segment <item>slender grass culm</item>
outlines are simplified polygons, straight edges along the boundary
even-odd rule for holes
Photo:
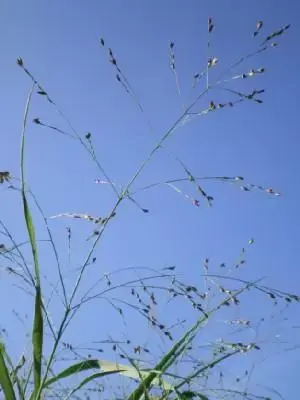
[[[208,206],[213,212],[216,199],[212,194],[214,185],[223,185],[246,192],[258,192],[274,199],[281,196],[279,191],[263,185],[251,183],[242,176],[221,175],[201,176],[192,170],[191,162],[170,149],[169,144],[194,120],[200,122],[214,113],[229,112],[247,102],[262,105],[265,89],[256,87],[267,71],[256,63],[283,39],[288,40],[289,24],[264,35],[265,23],[259,19],[252,33],[255,48],[233,61],[219,60],[213,44],[218,40],[214,18],[208,17],[207,40],[202,68],[187,80],[180,73],[181,58],[174,40],[166,48],[166,57],[180,105],[180,113],[158,136],[144,105],[116,54],[106,37],[99,39],[99,53],[113,70],[115,81],[136,110],[151,135],[147,140],[156,140],[125,183],[114,179],[98,155],[97,142],[91,132],[81,133],[59,105],[58,96],[50,91],[21,56],[17,58],[17,66],[31,84],[25,107],[21,134],[20,175],[15,176],[7,170],[0,171],[0,185],[20,197],[20,205],[26,233],[20,243],[19,233],[11,231],[3,216],[0,221],[2,239],[0,244],[1,268],[12,280],[14,289],[21,291],[31,306],[27,312],[13,310],[13,315],[23,327],[25,340],[21,354],[15,354],[20,345],[11,344],[10,335],[0,320],[0,398],[11,400],[74,399],[183,400],[193,399],[208,400],[226,399],[267,400],[284,398],[276,389],[255,385],[254,371],[276,352],[272,347],[287,344],[272,332],[276,317],[282,323],[286,309],[300,302],[299,295],[267,286],[262,278],[252,278],[242,273],[256,240],[249,238],[234,261],[220,263],[216,269],[209,257],[205,257],[202,267],[197,273],[200,283],[173,265],[153,266],[146,259],[143,265],[119,265],[105,273],[102,258],[107,246],[116,254],[121,240],[126,241],[127,231],[109,244],[107,238],[122,219],[127,205],[131,205],[138,215],[148,217],[152,211],[143,203],[147,197],[165,190],[196,210]],[[49,216],[35,191],[30,186],[26,165],[31,154],[29,132],[33,126],[45,134],[52,133],[54,142],[59,134],[67,141],[66,155],[73,147],[87,155],[98,177],[94,179],[94,187],[111,189],[109,208],[100,215],[80,210],[61,209]],[[147,183],[141,181],[158,156],[168,156],[182,176],[164,176]],[[262,316],[260,310],[251,307],[252,296],[258,297],[259,304],[264,303],[270,315]],[[53,122],[37,115],[38,104],[46,105]],[[291,342],[282,352],[294,349]],[[269,322],[271,334],[264,327]],[[190,86],[185,97],[187,81]]]

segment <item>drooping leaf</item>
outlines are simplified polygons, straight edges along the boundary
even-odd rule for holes
[[[103,360],[100,360],[101,365],[101,369],[106,372],[110,371],[119,370],[119,373],[124,376],[137,380],[145,379],[154,371],[150,370],[142,370],[135,368],[132,366],[117,363]],[[171,385],[167,382],[164,380],[156,378],[152,381],[152,385],[162,387],[166,390],[172,390],[172,385]]]
[[[139,370],[133,366],[121,364],[114,362],[98,359],[92,359],[80,362],[70,366],[55,376],[47,380],[44,385],[45,388],[60,380],[90,369],[99,369],[103,373],[107,374],[112,373],[118,373],[126,377],[137,380],[145,379],[153,371],[149,370]],[[161,386],[166,390],[171,390],[172,386],[167,382],[161,379],[156,378],[152,383],[157,386]]]
[[[117,370],[113,371],[110,371],[98,373],[96,373],[92,375],[87,377],[80,382],[80,384],[73,388],[70,392],[65,399],[66,400],[67,400],[72,397],[74,393],[79,390],[88,383],[94,380],[94,379],[101,378],[106,377],[104,376],[115,374],[120,372]]]
[[[83,371],[91,369],[100,369],[101,367],[100,361],[95,359],[91,359],[93,360],[86,360],[72,365],[53,377],[47,380],[44,385],[45,388],[49,386],[57,381],[68,377]]]

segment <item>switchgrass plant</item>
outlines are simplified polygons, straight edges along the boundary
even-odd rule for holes
[[[257,77],[265,74],[265,68],[257,65],[260,54],[273,50],[289,28],[289,24],[267,35],[263,35],[263,22],[259,20],[253,33],[255,49],[239,58],[222,71],[218,71],[218,59],[212,52],[212,39],[214,32],[214,21],[209,17],[206,65],[192,77],[189,104],[183,97],[184,92],[177,69],[176,45],[173,41],[169,45],[169,63],[174,77],[177,94],[182,104],[182,112],[161,136],[126,184],[115,182],[100,161],[90,132],[81,134],[57,104],[56,99],[37,78],[20,56],[16,63],[32,83],[26,102],[21,137],[20,174],[18,178],[7,171],[0,172],[0,182],[21,198],[22,213],[27,231],[27,241],[20,243],[15,233],[10,231],[3,217],[0,221],[2,240],[1,248],[2,270],[10,276],[15,287],[30,299],[31,308],[30,315],[14,310],[14,316],[23,324],[25,345],[17,361],[10,341],[10,333],[1,324],[0,363],[1,396],[7,399],[78,399],[107,398],[135,400],[142,399],[237,399],[260,400],[283,398],[275,389],[255,386],[252,379],[255,369],[275,352],[291,350],[293,346],[268,335],[265,326],[273,328],[276,315],[280,321],[285,310],[300,301],[300,296],[266,286],[261,279],[243,279],[240,274],[246,263],[247,254],[255,244],[254,238],[249,238],[235,261],[214,266],[209,259],[204,257],[199,284],[189,282],[189,277],[178,273],[174,264],[159,268],[147,266],[120,267],[106,273],[95,274],[93,285],[87,285],[86,276],[95,271],[101,250],[95,255],[107,229],[112,223],[117,224],[119,212],[123,203],[130,202],[136,207],[137,213],[147,214],[152,212],[138,202],[139,194],[167,187],[193,207],[213,206],[214,198],[205,187],[217,182],[239,188],[245,192],[258,191],[268,196],[279,197],[280,193],[275,189],[247,182],[242,176],[199,176],[190,170],[189,165],[165,147],[175,134],[180,135],[180,128],[195,119],[231,109],[245,102],[263,103],[264,89],[253,89]],[[98,170],[99,176],[93,184],[111,189],[114,199],[108,214],[99,216],[65,209],[55,215],[47,216],[35,193],[29,187],[26,173],[27,133],[32,123],[42,129],[66,136],[70,140],[69,153],[73,145],[79,144]],[[164,152],[175,160],[182,172],[182,176],[145,184],[134,185],[142,180],[144,170],[158,152]],[[87,333],[93,326],[80,325],[81,344],[69,341],[78,315],[84,315],[88,306],[104,329],[110,319],[116,319],[116,328],[94,342],[86,341]],[[150,133],[154,134],[152,125],[142,104],[114,53],[102,37],[99,43],[115,71],[115,78],[143,116]],[[35,115],[32,100],[36,97],[54,109],[62,120],[62,126],[52,124]],[[56,240],[52,226],[60,220],[68,221],[65,228],[66,247]],[[250,311],[247,299],[257,295],[269,313],[263,317],[254,309]],[[55,277],[45,269],[51,250],[51,266],[55,265]],[[82,249],[81,260],[74,260],[74,243]],[[144,341],[142,327],[151,332],[150,338]],[[252,69],[243,69],[245,62],[254,64]],[[219,93],[226,97],[226,101],[218,102]],[[170,310],[179,310],[175,321]],[[42,239],[39,232],[47,233],[47,239]],[[67,247],[67,263],[63,259]],[[42,224],[36,223],[39,214]],[[126,326],[126,336],[122,330]]]

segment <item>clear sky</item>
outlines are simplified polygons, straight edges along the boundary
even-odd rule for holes
[[[160,186],[136,194],[135,200],[151,212],[144,214],[130,201],[124,202],[96,252],[97,262],[87,273],[83,287],[88,288],[106,272],[129,266],[147,266],[158,269],[173,264],[186,281],[202,284],[203,260],[209,256],[212,271],[220,273],[219,263],[233,264],[250,237],[256,240],[247,253],[247,261],[237,275],[245,279],[265,278],[265,284],[291,292],[300,292],[299,255],[299,146],[298,99],[300,60],[298,52],[300,6],[297,1],[262,0],[244,1],[234,0],[136,1],[27,1],[3,0],[0,6],[0,77],[1,131],[0,170],[9,170],[14,177],[19,177],[19,145],[24,106],[31,82],[16,64],[16,57],[23,57],[25,64],[67,115],[81,135],[91,132],[99,161],[114,182],[125,185],[160,137],[182,113],[182,104],[188,104],[204,84],[204,80],[192,91],[193,74],[203,70],[207,55],[207,17],[211,16],[215,25],[209,52],[220,61],[208,76],[213,80],[239,57],[253,51],[266,35],[290,23],[291,29],[278,40],[278,46],[236,68],[236,75],[263,66],[267,72],[250,80],[237,80],[231,88],[250,92],[254,88],[267,90],[261,97],[265,103],[246,102],[198,118],[178,129],[135,182],[133,189],[164,180],[185,177],[183,169],[175,159],[177,155],[195,176],[243,176],[246,182],[273,188],[283,194],[280,198],[258,191],[246,192],[233,185],[216,182],[203,182],[203,189],[215,198],[211,209],[190,183],[178,185],[183,192],[201,201],[197,208],[170,187]],[[95,185],[94,178],[105,179],[78,143],[56,132],[30,123],[26,151],[26,181],[37,197],[46,215],[50,216],[64,212],[75,212],[106,216],[115,200],[113,191],[106,185]],[[105,302],[88,306],[74,321],[74,329],[66,332],[66,340],[78,343],[104,339],[109,332],[122,336],[123,332],[145,343],[152,335],[148,330],[137,330],[140,319],[131,315],[126,327]],[[58,219],[50,221],[70,284],[75,280],[74,270],[80,266],[90,242],[84,241],[91,229],[86,222]],[[10,312],[12,308],[29,317],[25,324],[30,325],[30,297],[12,286],[13,280],[0,272],[0,325],[9,331],[9,345],[15,358],[23,350],[22,323]],[[275,387],[287,399],[298,398],[299,352],[289,352],[260,365],[252,381]],[[2,187],[1,192],[1,217],[19,242],[26,240],[19,195]],[[30,121],[36,117],[61,129],[69,128],[42,96],[34,96],[30,112]],[[107,47],[111,47],[118,62],[144,108],[143,114],[117,80],[112,66],[108,61]],[[42,273],[56,283],[55,267],[45,244],[41,243]],[[217,104],[234,98],[228,93],[216,89],[205,97],[194,110],[204,110],[212,100]],[[264,304],[265,298],[254,296],[245,303],[258,320],[269,310]],[[177,93],[174,75],[169,66],[169,44],[175,42],[174,50],[181,96]],[[72,227],[74,238],[69,264],[66,228],[68,224]],[[291,325],[299,326],[299,307],[287,312]],[[265,21],[261,33],[253,40],[252,35],[257,20]],[[37,219],[38,239],[46,239],[42,221]],[[300,331],[295,328],[287,335],[295,344]],[[172,316],[184,317],[180,310],[172,309]],[[272,330],[267,340],[274,341],[276,332]],[[284,332],[283,321],[274,325]],[[100,37],[105,38],[105,49],[100,44]],[[56,320],[59,308],[51,310]],[[9,245],[4,235],[0,241]],[[146,121],[151,121],[152,132]],[[102,357],[111,358],[111,352]]]

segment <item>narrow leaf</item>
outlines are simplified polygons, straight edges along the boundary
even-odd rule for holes
[[[14,400],[16,399],[14,391],[12,382],[11,381],[9,372],[5,363],[5,350],[4,346],[0,342],[0,385],[3,391],[6,400]]]
[[[18,377],[18,371],[24,366],[25,360],[24,356],[22,356],[15,368],[13,364],[13,363],[7,352],[4,353],[5,360],[11,372],[10,377],[13,387],[16,383],[20,400],[24,400],[24,391],[19,378]],[[4,344],[3,347],[4,349]]]
[[[32,94],[35,86],[34,84],[28,96],[23,121],[23,128],[21,138],[21,151],[20,158],[21,180],[21,190],[23,206],[23,211],[32,252],[34,264],[35,276],[35,287],[36,291],[35,302],[35,311],[32,334],[33,354],[34,380],[34,392],[37,393],[41,382],[41,366],[43,342],[43,324],[42,301],[40,282],[40,272],[34,226],[31,215],[26,196],[25,188],[24,167],[25,136],[27,125],[27,120]]]
[[[126,377],[137,380],[141,380],[141,377],[146,378],[153,372],[150,370],[138,370],[131,366],[108,361],[99,359],[93,359],[87,360],[72,365],[61,372],[57,375],[45,382],[44,387],[48,387],[52,384],[60,380],[90,369],[99,369],[107,374],[112,373],[118,373]],[[173,387],[168,383],[160,379],[155,379],[152,381],[152,385],[163,386],[165,390],[172,390]]]
[[[101,365],[101,369],[106,372],[110,371],[119,370],[120,375],[137,380],[142,380],[147,378],[151,374],[155,371],[149,370],[137,369],[132,366],[121,364],[116,363],[103,360],[100,360]],[[169,383],[164,380],[156,378],[152,380],[152,385],[159,386],[164,388],[164,390],[172,390],[173,388]],[[160,375],[159,370],[156,374],[159,376]]]
[[[91,359],[93,360],[86,360],[72,365],[61,372],[57,375],[46,381],[44,385],[45,388],[49,386],[57,381],[68,377],[83,371],[96,368],[100,369],[101,367],[100,361],[95,359]]]
[[[104,377],[105,376],[117,373],[119,373],[119,370],[114,370],[116,371],[110,371],[98,373],[96,373],[82,380],[82,382],[73,389],[72,390],[65,399],[66,400],[68,400],[75,392],[79,390],[85,385],[95,379]]]
[[[42,307],[41,290],[39,286],[36,288],[35,307],[35,311],[33,329],[32,335],[33,351],[34,376],[35,390],[36,391],[38,390],[41,382],[41,362],[42,358],[43,338],[43,320]]]

